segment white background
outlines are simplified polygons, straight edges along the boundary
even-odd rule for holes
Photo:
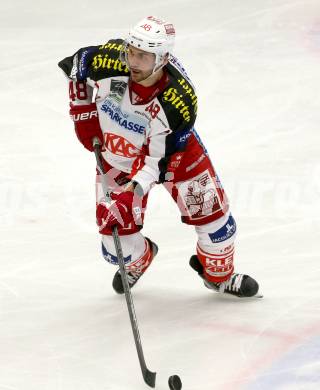
[[[232,210],[238,224],[236,271],[250,274],[259,281],[265,299],[242,300],[220,296],[207,290],[188,264],[189,257],[195,252],[196,238],[193,228],[181,224],[175,205],[160,186],[152,190],[144,233],[159,244],[159,253],[152,266],[133,291],[146,360],[150,369],[158,372],[157,389],[166,389],[168,375],[180,374],[185,390],[247,389],[314,390],[320,386],[319,246],[320,238],[319,202],[320,198],[319,122],[320,118],[320,5],[318,0],[147,1],[27,1],[11,0],[0,5],[0,104],[1,108],[0,179],[1,246],[0,251],[0,390],[105,390],[144,389],[123,296],[114,295],[110,282],[116,269],[102,260],[95,220],[94,190],[95,158],[77,142],[68,113],[67,83],[57,65],[58,61],[84,46],[104,43],[111,37],[124,37],[129,28],[144,16],[154,15],[173,21],[177,30],[176,52],[197,87],[199,99],[199,114],[196,128],[205,143],[231,201]]]

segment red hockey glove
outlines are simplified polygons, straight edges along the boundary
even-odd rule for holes
[[[126,191],[119,194],[112,194],[112,199],[116,200],[111,205],[107,205],[104,203],[99,203],[97,207],[96,212],[97,223],[99,227],[99,230],[102,235],[105,228],[109,229],[113,226],[124,227],[129,225],[134,219],[132,206],[133,204],[134,193],[131,191]]]
[[[95,137],[97,137],[103,146],[103,137],[99,122],[97,108],[95,103],[84,105],[74,105],[70,102],[70,114],[71,118],[74,122],[75,131],[77,136],[79,140],[84,146],[84,147],[90,151],[93,151],[92,140]]]

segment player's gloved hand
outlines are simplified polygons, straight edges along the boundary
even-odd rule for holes
[[[105,228],[109,229],[114,226],[120,227],[124,227],[129,225],[134,219],[132,206],[133,204],[134,193],[131,191],[125,191],[119,194],[112,194],[111,198],[116,201],[108,205],[105,203],[99,203],[97,206],[96,213],[97,223],[99,227],[99,230],[102,235]]]
[[[103,144],[103,137],[99,122],[97,108],[95,103],[88,104],[84,105],[74,105],[70,102],[70,111],[69,111],[71,118],[74,122],[75,131],[78,138],[85,148],[89,150],[93,152],[92,139],[97,136],[102,146]]]

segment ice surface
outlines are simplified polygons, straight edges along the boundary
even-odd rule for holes
[[[259,281],[265,297],[261,300],[228,299],[209,292],[188,265],[189,256],[194,253],[196,236],[192,228],[182,225],[174,204],[161,187],[155,188],[151,194],[144,232],[158,243],[160,251],[152,267],[133,291],[146,360],[150,369],[158,372],[157,389],[167,389],[167,378],[174,373],[180,375],[185,390],[270,390],[314,390],[319,388],[320,340],[319,286],[320,198],[320,109],[320,5],[318,0],[174,1],[57,1],[52,2],[11,0],[0,5],[0,75],[1,79],[0,210],[1,215],[0,284],[0,390],[114,390],[146,388],[141,378],[124,299],[112,293],[111,280],[115,269],[102,261],[94,213],[94,158],[77,143],[69,120],[66,82],[56,63],[82,46],[103,43],[109,38],[121,36],[141,17],[152,14],[173,20],[178,34],[176,52],[196,85],[199,98],[199,114],[196,127],[207,147],[230,199],[239,228],[236,263],[237,271],[249,273]]]

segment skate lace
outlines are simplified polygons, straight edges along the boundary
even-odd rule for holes
[[[225,291],[239,291],[241,287],[242,280],[244,275],[242,274],[233,274],[229,280],[220,284],[219,289],[219,291],[223,293]]]
[[[133,284],[138,280],[141,275],[140,273],[134,273],[130,272],[126,274],[128,275],[127,276],[129,284]]]

